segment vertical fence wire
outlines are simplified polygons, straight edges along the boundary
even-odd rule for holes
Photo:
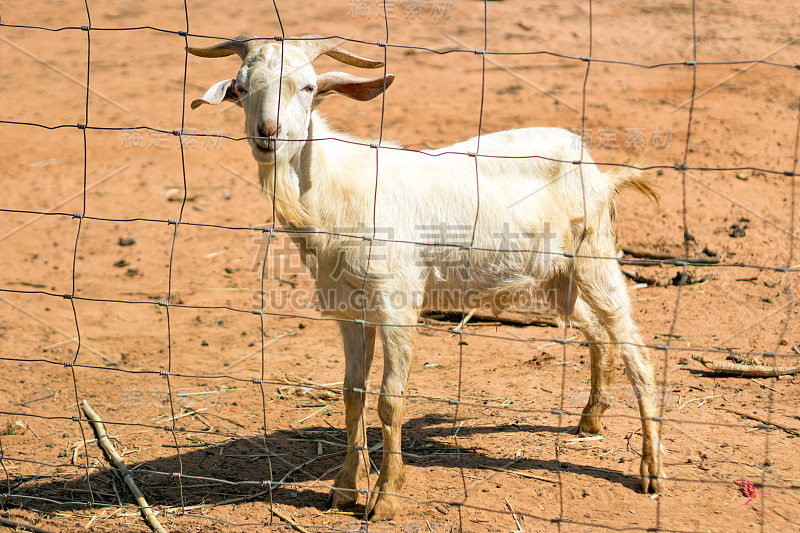
[[[79,416],[49,417],[24,413],[3,413],[54,420],[61,419],[74,421],[79,427],[85,452],[84,464],[76,469],[84,471],[88,497],[86,504],[90,507],[96,504],[95,491],[92,486],[89,447],[83,423],[87,421],[80,413],[80,396],[77,369],[82,368],[126,372],[128,370],[99,367],[79,363],[83,342],[76,300],[90,302],[109,302],[135,305],[144,302],[82,297],[77,289],[77,264],[84,221],[92,220],[103,221],[115,221],[111,218],[95,217],[87,213],[87,180],[89,165],[87,130],[107,131],[119,128],[95,127],[90,123],[90,76],[92,64],[91,34],[95,31],[106,31],[110,29],[93,27],[88,0],[84,0],[87,21],[87,25],[79,28],[62,28],[57,31],[71,29],[84,31],[86,35],[86,86],[83,123],[76,126],[81,133],[83,144],[83,187],[81,212],[73,214],[53,212],[38,212],[3,208],[0,212],[15,213],[35,213],[42,216],[70,217],[78,220],[71,262],[71,293],[60,295],[44,291],[27,291],[11,290],[0,287],[0,293],[38,294],[50,297],[59,297],[69,300],[76,332],[77,347],[71,361],[62,365],[70,369],[74,396]],[[460,245],[455,248],[465,255],[464,289],[461,301],[461,325],[454,330],[458,340],[458,362],[457,385],[454,399],[446,399],[443,403],[441,398],[423,395],[415,396],[433,402],[440,402],[444,405],[453,406],[452,429],[455,463],[458,467],[461,492],[458,498],[447,502],[457,506],[459,530],[465,530],[463,510],[469,507],[488,510],[479,504],[475,505],[467,503],[470,497],[462,454],[462,446],[458,435],[460,412],[467,407],[479,407],[481,405],[463,400],[464,370],[470,366],[465,357],[466,338],[469,334],[463,330],[469,310],[468,300],[473,262],[473,253],[492,251],[476,247],[476,236],[481,210],[481,158],[493,156],[481,153],[481,137],[483,131],[486,90],[486,55],[491,53],[489,49],[489,27],[488,0],[483,0],[483,48],[479,50],[451,50],[455,53],[470,53],[481,56],[481,77],[478,128],[475,151],[460,155],[474,159],[475,166],[475,212],[468,246]],[[165,472],[154,469],[142,469],[143,472],[177,478],[181,514],[186,512],[186,494],[185,479],[232,483],[229,481],[194,475],[187,475],[184,471],[181,445],[177,436],[190,432],[178,420],[175,403],[176,394],[171,378],[179,379],[206,376],[182,372],[173,372],[174,328],[171,315],[171,308],[202,309],[219,309],[219,306],[205,306],[173,304],[173,278],[179,227],[183,225],[214,227],[235,231],[251,229],[209,224],[198,224],[184,221],[184,212],[188,196],[188,185],[184,141],[192,135],[186,131],[185,110],[188,77],[188,48],[184,54],[181,121],[180,131],[169,132],[177,137],[180,150],[182,179],[182,196],[177,219],[164,221],[148,220],[154,222],[166,222],[173,227],[171,238],[168,271],[167,295],[165,300],[158,302],[157,306],[165,308],[167,332],[167,350],[166,371],[146,370],[142,373],[161,376],[166,379],[171,419],[167,427],[150,424],[136,424],[141,427],[165,430],[170,433],[175,450],[178,467],[178,472]],[[575,260],[584,257],[603,260],[617,260],[612,257],[590,257],[581,255],[581,246],[587,234],[587,210],[583,166],[586,147],[587,102],[589,74],[593,62],[601,61],[607,63],[630,64],[624,61],[599,60],[593,56],[593,3],[588,1],[588,55],[584,57],[571,57],[559,54],[553,55],[586,63],[581,93],[582,101],[580,123],[580,161],[564,163],[578,164],[582,193],[583,231],[575,254],[564,255],[569,258],[569,282],[567,286],[567,304],[564,310],[563,338],[556,340],[562,347],[559,406],[556,412],[544,409],[508,409],[508,412],[557,414],[558,422],[554,451],[558,494],[558,517],[550,520],[560,532],[565,525],[576,525],[567,516],[564,473],[562,469],[560,447],[565,426],[565,417],[570,414],[566,406],[567,385],[566,366],[568,345],[580,344],[568,339],[568,327],[574,279]],[[267,479],[233,483],[267,488],[270,513],[268,522],[242,522],[237,525],[269,525],[277,522],[274,517],[274,489],[285,485],[284,480],[276,482],[273,476],[272,458],[276,458],[292,469],[290,473],[303,467],[294,465],[289,461],[271,452],[269,445],[271,439],[268,428],[266,384],[275,384],[267,378],[267,361],[265,347],[265,322],[269,316],[283,315],[268,309],[265,296],[266,265],[273,237],[280,232],[291,235],[291,231],[276,227],[276,187],[285,185],[278,178],[276,164],[273,176],[271,227],[262,229],[267,234],[266,251],[260,271],[259,281],[261,300],[257,309],[247,310],[224,307],[230,312],[248,312],[257,315],[260,341],[260,378],[247,380],[228,375],[213,377],[221,379],[237,379],[257,384],[260,390],[261,416],[263,427],[263,441],[268,468]],[[672,344],[680,314],[681,299],[686,284],[688,268],[693,265],[689,246],[691,235],[688,223],[687,173],[690,169],[689,162],[690,145],[697,92],[697,72],[702,63],[698,61],[697,7],[694,0],[691,7],[692,49],[692,60],[683,62],[683,66],[691,67],[691,96],[688,102],[688,112],[685,143],[681,163],[674,166],[653,166],[648,169],[663,168],[679,172],[681,176],[681,195],[684,257],[679,261],[671,263],[681,267],[673,311],[666,342],[655,346],[643,346],[663,352],[661,386],[664,392],[669,382],[668,370],[670,353],[682,350]],[[800,145],[800,112],[794,137],[791,171],[782,171],[752,167],[736,167],[774,173],[788,177],[791,200],[787,259],[783,266],[737,264],[733,265],[718,265],[722,267],[731,266],[781,272],[787,279],[786,293],[787,303],[785,319],[773,351],[764,351],[762,355],[769,357],[775,367],[778,363],[778,356],[791,356],[791,353],[781,353],[781,348],[789,336],[792,311],[795,305],[792,286],[794,275],[799,271],[793,264],[795,251],[796,207],[797,195],[796,186]],[[367,239],[368,243],[366,266],[362,283],[362,294],[366,296],[370,275],[370,269],[373,258],[373,247],[376,243],[387,244],[393,242],[392,238],[378,239],[379,187],[380,183],[382,151],[396,148],[383,145],[386,110],[385,91],[381,96],[379,133],[377,143],[368,145],[375,150],[375,176],[372,200],[372,218],[371,237]],[[366,297],[362,302],[361,320],[338,322],[352,322],[361,326],[363,345],[362,383],[367,383],[367,354],[369,350],[367,328],[389,327],[426,327],[435,331],[435,327],[413,324],[388,324],[369,321]],[[389,48],[406,49],[418,49],[433,53],[439,52],[421,47],[390,43],[389,16],[384,16],[384,42],[373,43],[350,38],[341,38],[341,40],[369,44],[379,47],[383,55],[384,90],[388,68]],[[3,501],[9,501],[13,491],[7,462],[18,460],[7,456],[3,447],[3,435],[0,433],[0,465],[6,477]],[[693,423],[687,420],[667,419],[665,391],[660,401],[657,429],[658,443],[662,441],[662,433],[669,424]],[[284,47],[290,38],[286,37],[277,0],[272,2],[281,33],[279,38],[281,54],[280,78],[284,75],[283,69]],[[185,47],[188,47],[190,33],[188,6],[184,0],[185,30],[174,31],[157,28],[152,29],[182,36]],[[650,531],[668,531],[663,525],[662,499],[656,501],[655,523],[652,528],[642,524],[640,529]],[[367,499],[377,482],[372,482],[368,447],[366,442],[362,450],[367,471],[367,489],[358,492],[367,493]],[[761,469],[761,486],[773,486],[794,490],[800,487],[780,485],[780,480],[771,479],[768,469]],[[769,465],[771,451],[770,434],[767,430],[764,434],[764,465]],[[50,126],[29,122],[18,122],[3,120],[0,124],[14,124],[52,129],[71,126],[64,125]],[[774,393],[771,389],[767,399],[767,422],[770,422],[776,401]],[[343,387],[341,392],[359,392],[364,400],[372,397],[380,399],[383,391],[376,393],[365,390],[358,391],[348,390]],[[760,530],[765,532],[767,511],[762,501],[759,517]],[[361,518],[363,530],[368,531],[370,527],[366,504]],[[354,239],[359,237],[318,228],[318,232]],[[700,347],[692,350],[710,353],[721,353],[713,347]],[[9,362],[26,360],[18,357],[2,356],[0,360]],[[364,409],[360,409],[361,424],[365,429],[366,423]],[[223,523],[234,523],[207,515],[206,519]],[[280,124],[282,106],[278,105],[276,121]],[[107,424],[131,425],[126,422],[108,420]],[[45,364],[55,364],[52,360],[41,359],[34,362]],[[58,467],[42,461],[31,461],[46,467]],[[775,67],[800,67],[795,65],[773,63]],[[142,125],[141,129],[153,131],[167,131]],[[408,399],[412,396],[408,390],[403,390],[401,395]],[[730,424],[718,423],[719,426],[741,427],[741,424]],[[325,530],[345,531],[328,525]],[[405,453],[384,450],[384,459],[390,453]],[[731,170],[727,168],[715,169],[700,168],[696,170]],[[423,246],[428,243],[413,242],[407,244]],[[275,144],[290,139],[278,139],[276,132]],[[382,0],[384,14],[387,10],[386,0]],[[747,64],[768,63],[762,59]],[[29,26],[44,31],[53,30],[48,28]],[[309,139],[308,142],[324,141],[328,139]],[[21,27],[1,23],[0,27]],[[236,432],[226,436],[241,438]],[[647,66],[652,69],[667,64]],[[529,253],[543,253],[539,250],[530,250]],[[659,262],[646,262],[642,265],[651,265]],[[412,500],[408,496],[390,494]],[[588,523],[578,525],[603,526]],[[281,87],[277,93],[280,102]],[[73,502],[55,502],[69,505]],[[30,496],[31,501],[36,501],[35,497]],[[532,515],[527,515],[532,519],[537,519]],[[307,528],[315,524],[305,524]],[[491,338],[504,338],[498,335]],[[627,415],[614,415],[623,418]]]

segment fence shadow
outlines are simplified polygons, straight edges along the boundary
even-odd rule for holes
[[[281,483],[273,486],[271,497],[274,502],[324,509],[328,490],[343,461],[346,448],[344,431],[325,425],[298,430],[278,429],[260,437],[244,437],[201,448],[182,447],[180,454],[174,453],[146,462],[129,464],[136,482],[151,505],[173,507],[224,503],[236,498],[269,500],[268,480]],[[408,420],[404,425],[403,456],[408,468],[435,466],[454,469],[465,467],[492,470],[511,468],[518,472],[554,477],[557,470],[578,473],[612,481],[631,490],[638,490],[639,478],[614,470],[550,459],[526,457],[515,460],[490,454],[490,450],[455,444],[450,416],[426,415]],[[6,504],[45,513],[91,506],[132,505],[132,498],[118,475],[104,462],[90,476],[91,490],[83,474],[60,478],[32,476],[12,479],[12,492],[6,499]],[[458,434],[462,442],[474,435],[515,432],[546,432],[554,434],[575,429],[517,423],[512,424],[460,427]],[[380,427],[368,428],[368,442],[373,446],[381,441]],[[380,466],[382,450],[376,448],[369,455],[376,468]],[[182,490],[176,473],[182,471]]]

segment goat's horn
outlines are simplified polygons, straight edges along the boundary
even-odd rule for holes
[[[229,56],[237,53],[243,60],[249,52],[254,48],[263,44],[268,41],[249,34],[244,34],[235,38],[219,44],[206,48],[199,48],[187,47],[187,51],[196,56],[212,58]]]
[[[383,62],[368,59],[357,55],[347,50],[329,38],[324,38],[318,35],[305,35],[298,38],[298,42],[305,50],[310,60],[313,61],[321,55],[326,55],[340,62],[350,65],[362,68],[380,68],[384,66]]]

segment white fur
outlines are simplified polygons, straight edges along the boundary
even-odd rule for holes
[[[279,44],[260,44],[245,52],[232,96],[245,110],[247,132],[265,194],[273,200],[282,225],[291,230],[305,263],[315,276],[324,313],[341,319],[346,358],[344,394],[349,447],[344,467],[335,480],[330,503],[336,507],[356,501],[359,482],[367,470],[362,415],[375,335],[379,331],[384,345],[384,372],[378,406],[384,437],[384,458],[367,506],[372,518],[391,518],[400,504],[397,494],[405,480],[400,445],[403,402],[412,361],[415,328],[421,309],[487,306],[496,312],[513,304],[513,296],[542,297],[562,316],[567,315],[586,334],[592,361],[592,391],[578,430],[596,434],[602,427],[599,418],[610,402],[611,356],[609,341],[618,347],[638,396],[643,426],[642,488],[658,490],[663,476],[655,410],[655,386],[651,362],[630,315],[629,298],[616,261],[612,224],[615,192],[628,185],[652,193],[646,174],[631,169],[601,174],[575,135],[557,128],[528,128],[491,134],[437,150],[414,152],[386,142],[380,148],[331,128],[316,109],[326,95],[337,92],[363,101],[377,95],[394,77],[365,80],[338,73],[316,75],[302,41]],[[223,99],[219,89],[199,103],[217,103]],[[345,50],[335,58],[348,62]]]

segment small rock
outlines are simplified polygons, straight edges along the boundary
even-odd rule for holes
[[[230,200],[231,196],[229,191],[226,189],[224,189],[223,192],[223,198],[226,200]]]
[[[128,277],[134,277],[140,274],[139,269],[137,268],[128,268],[125,274]]]
[[[304,322],[300,322],[298,325],[298,329],[305,329],[307,327],[305,323]]]
[[[113,266],[120,268],[122,268],[128,266],[129,264],[126,260],[122,259],[118,260],[120,261],[115,262]]]
[[[138,241],[139,240],[135,237],[131,236],[127,237],[120,237],[118,240],[118,245],[121,246],[131,246],[137,243]]]
[[[439,512],[445,515],[448,514],[449,511],[446,505],[440,503],[436,503],[435,505],[434,503],[434,508]]]
[[[205,347],[209,346],[209,343],[207,341],[203,340],[201,342],[201,346]]]

